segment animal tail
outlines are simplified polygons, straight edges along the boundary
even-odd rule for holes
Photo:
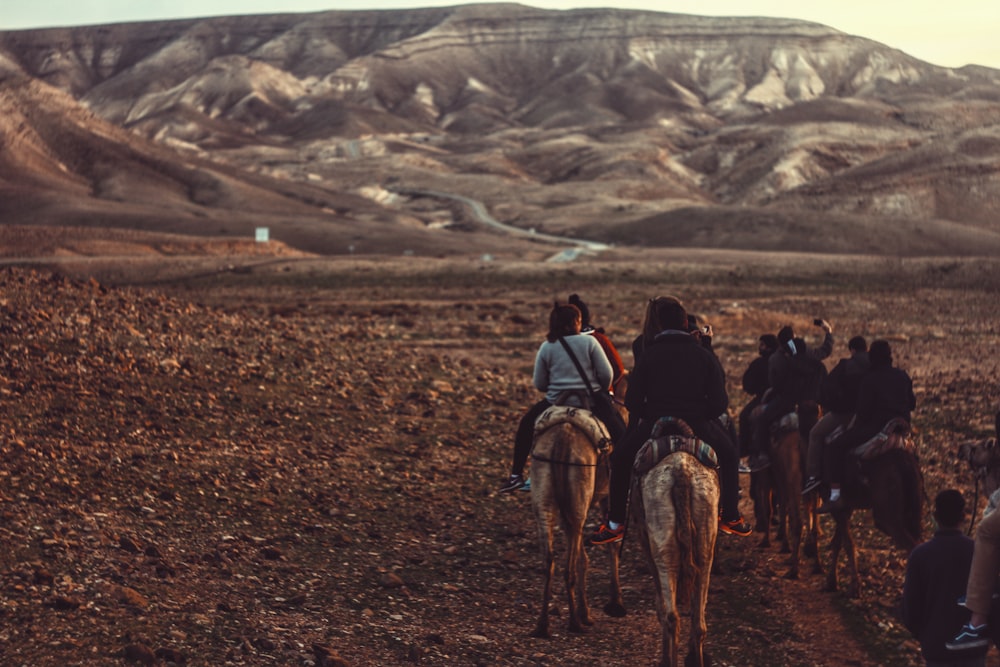
[[[900,546],[911,549],[922,541],[923,517],[923,510],[925,495],[923,477],[917,458],[913,453],[900,450],[898,468],[901,477],[904,496],[904,528],[912,540],[912,544]]]
[[[698,578],[696,576],[701,563],[696,562],[695,537],[697,529],[693,514],[693,485],[689,474],[678,474],[675,478],[675,482],[671,490],[671,498],[675,511],[675,533],[679,559],[679,570],[677,580],[677,601],[686,601],[690,599],[692,583]],[[678,472],[683,469],[678,468]]]
[[[871,489],[873,518],[877,527],[892,538],[898,548],[909,551],[922,541],[923,508],[925,499],[922,474],[916,456],[911,452],[896,448],[871,461],[873,478],[881,480],[879,487]]]

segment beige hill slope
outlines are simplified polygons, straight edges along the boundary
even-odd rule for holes
[[[0,206],[13,222],[92,224],[101,216],[119,226],[203,234],[244,234],[255,225],[275,226],[275,237],[304,250],[334,254],[362,245],[370,251],[446,254],[457,252],[539,252],[506,236],[470,233],[476,218],[446,202],[394,195],[398,190],[452,193],[481,201],[497,220],[523,228],[631,243],[852,253],[892,248],[893,254],[996,254],[1000,246],[1000,72],[980,67],[941,69],[876,43],[815,24],[781,19],[728,19],[618,10],[546,11],[510,4],[412,10],[269,15],[0,33],[0,102],[5,108]]]

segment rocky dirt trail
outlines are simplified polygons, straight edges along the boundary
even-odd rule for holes
[[[645,298],[663,289],[643,274],[616,283],[570,268],[537,275],[442,271],[345,271],[322,275],[235,273],[139,288],[18,268],[0,271],[0,394],[5,415],[0,431],[0,602],[0,663],[15,665],[405,665],[652,665],[659,656],[650,575],[634,544],[626,545],[622,573],[628,617],[614,620],[600,611],[606,591],[606,555],[594,552],[589,584],[597,625],[584,637],[565,633],[561,583],[557,587],[553,639],[529,638],[538,609],[541,572],[527,493],[500,497],[493,491],[507,471],[513,429],[523,409],[535,399],[529,373],[552,297],[578,290],[623,351],[637,331]],[[987,289],[912,286],[832,290],[826,283],[801,283],[794,294],[728,277],[713,285],[696,276],[672,288],[715,327],[735,409],[745,400],[736,383],[754,351],[756,336],[789,320],[806,332],[814,314],[824,314],[842,334],[893,335],[899,363],[917,384],[921,455],[929,497],[949,485],[971,492],[971,480],[950,453],[962,438],[984,434],[997,405],[998,307]],[[860,601],[820,592],[821,579],[804,568],[800,581],[785,580],[784,556],[749,539],[722,536],[709,604],[709,648],[717,665],[920,665],[918,650],[894,617],[905,561],[861,514],[856,519],[863,587]],[[959,349],[942,333],[958,329],[967,348]]]

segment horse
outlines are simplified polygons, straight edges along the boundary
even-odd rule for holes
[[[914,446],[909,437],[909,424],[899,420],[892,420],[881,433],[854,450],[859,473],[849,481],[845,480],[842,490],[845,509],[831,511],[836,527],[831,543],[831,560],[823,590],[832,592],[838,589],[837,564],[841,548],[845,550],[850,578],[848,593],[852,599],[860,596],[860,585],[854,543],[850,531],[850,517],[855,510],[870,508],[876,528],[889,536],[897,547],[908,552],[922,541],[924,491],[923,480]]]
[[[536,422],[534,443],[532,451],[531,497],[545,573],[540,614],[532,637],[550,638],[549,609],[552,597],[552,581],[555,571],[554,530],[558,524],[564,533],[566,548],[564,578],[569,611],[568,630],[573,633],[585,633],[593,623],[587,599],[586,584],[588,557],[583,546],[583,528],[591,507],[606,500],[609,488],[609,458],[612,446],[606,428],[588,410],[558,404],[545,411]],[[603,609],[609,616],[622,617],[625,613],[618,571],[619,549],[609,544],[610,566],[610,599]],[[627,377],[623,375],[615,385],[615,403],[620,412],[625,413],[621,400],[627,390]]]
[[[770,430],[770,457],[773,465],[764,470],[753,473],[752,486],[756,528],[762,532],[761,547],[770,547],[770,524],[772,509],[776,507],[779,519],[776,539],[781,543],[781,553],[790,553],[789,568],[785,576],[790,579],[798,579],[803,527],[806,532],[805,554],[813,558],[813,573],[818,574],[823,572],[818,550],[819,526],[817,519],[815,493],[802,500],[801,493],[809,431],[816,423],[819,415],[818,406],[811,401],[800,405],[797,412],[792,412],[777,420]],[[803,504],[806,511],[803,519]]]
[[[661,667],[678,666],[679,621],[678,601],[689,603],[691,614],[687,664],[703,667],[708,662],[704,646],[707,629],[705,614],[718,527],[720,483],[716,470],[712,465],[714,454],[706,444],[696,438],[684,422],[667,418],[658,423],[650,439],[637,454],[633,474],[632,513],[637,522],[640,543],[652,570],[657,597],[656,606],[661,629]],[[649,453],[655,447],[660,453]]]

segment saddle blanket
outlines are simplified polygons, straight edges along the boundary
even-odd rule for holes
[[[885,427],[876,435],[853,450],[854,455],[858,456],[861,460],[868,460],[894,449],[905,449],[914,451],[915,445],[909,436],[911,429],[910,425],[905,419],[897,418],[887,423]]]
[[[685,452],[692,455],[701,463],[707,467],[715,469],[719,468],[716,453],[707,443],[693,436],[669,435],[662,435],[647,440],[637,452],[633,466],[635,476],[641,476],[650,470],[664,458],[676,452]]]
[[[602,451],[611,447],[610,435],[605,425],[588,410],[569,406],[552,406],[545,410],[535,422],[534,433],[535,438],[550,428],[561,423],[570,423],[585,433],[598,451]]]

